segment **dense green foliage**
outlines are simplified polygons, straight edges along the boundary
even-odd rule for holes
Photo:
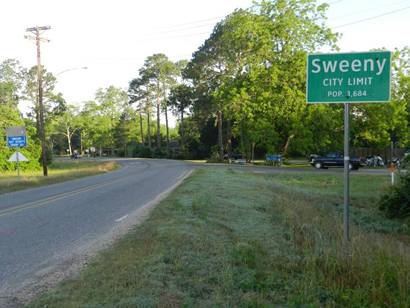
[[[303,150],[313,150],[316,139],[308,139],[309,131],[305,131],[306,127],[301,120],[309,115],[309,111],[305,101],[305,61],[306,53],[326,45],[333,47],[337,37],[322,25],[326,5],[316,6],[313,1],[263,1],[251,10],[240,10],[236,11],[217,24],[210,38],[197,50],[188,66],[187,75],[191,79],[196,92],[201,95],[196,106],[197,112],[208,117],[220,111],[228,128],[224,139],[223,151],[228,152],[233,137],[239,140],[240,150],[249,158],[251,150],[256,146],[268,151],[287,152],[290,145]],[[220,135],[224,131],[220,129]]]
[[[220,157],[226,152],[241,152],[249,159],[256,155],[263,156],[268,152],[296,155],[306,155],[313,152],[318,154],[342,149],[343,131],[343,106],[333,105],[307,105],[305,101],[305,68],[306,54],[327,47],[335,51],[338,36],[325,26],[327,4],[316,5],[316,1],[277,0],[260,2],[248,10],[237,10],[218,23],[210,36],[198,49],[182,72],[183,78],[171,92],[170,103],[180,115],[180,141],[187,157],[202,158],[211,156]],[[387,104],[358,104],[352,107],[352,146],[384,149],[393,142],[396,146],[403,147],[409,146],[410,127],[409,123],[410,89],[409,71],[410,63],[410,52],[408,48],[393,52],[393,68],[392,101]],[[188,130],[183,127],[189,126],[189,135],[183,136]],[[207,138],[211,130],[212,138]]]
[[[386,213],[387,217],[392,218],[406,218],[410,216],[410,175],[402,175],[397,185],[393,186],[389,192],[383,196],[380,202],[380,209]]]
[[[398,183],[390,188],[388,192],[383,195],[379,202],[379,208],[385,213],[387,217],[392,218],[399,218],[401,219],[410,217],[410,173],[407,171],[402,171],[399,175]],[[410,154],[403,161],[401,167],[404,169],[410,170]]]
[[[14,60],[5,60],[0,65],[0,171],[14,170],[17,164],[8,162],[9,157],[15,152],[15,149],[9,148],[7,146],[5,132],[6,128],[13,126],[26,126],[27,132],[27,140],[28,146],[20,150],[23,155],[27,157],[28,162],[21,162],[20,167],[23,170],[34,170],[39,168],[40,147],[37,136],[37,131],[33,122],[28,119],[23,119],[18,109],[18,104],[23,96],[24,86],[27,81],[26,71],[20,65],[18,61]]]

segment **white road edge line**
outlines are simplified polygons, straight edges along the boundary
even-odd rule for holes
[[[185,178],[187,174],[189,171],[188,172],[186,171],[185,171],[177,177],[178,182],[179,181],[184,178]]]
[[[125,215],[115,220],[115,222],[120,222],[128,217],[128,213],[127,215]]]

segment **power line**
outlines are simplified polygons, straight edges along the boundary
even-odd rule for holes
[[[335,0],[330,2],[325,2],[329,5],[337,4],[343,1],[345,0]]]
[[[174,25],[166,26],[158,28],[158,30],[165,29],[169,29],[182,27],[188,25],[196,24],[205,22],[219,20],[223,18],[224,17],[213,17],[215,18],[211,18],[194,21]]]
[[[406,10],[410,8],[410,5],[405,7],[401,8],[384,13],[377,15],[357,20],[347,23],[332,27],[333,29],[340,28],[360,23],[364,22],[389,15],[400,12],[401,11]],[[200,32],[198,33],[190,33],[172,36],[154,37],[144,39],[137,41],[140,42],[158,40],[162,40],[177,39],[189,37],[200,36],[200,35],[209,34],[209,32]],[[200,25],[193,27],[189,27],[161,32],[155,34],[164,34],[171,33],[179,31],[201,28],[211,24],[203,24],[205,25]],[[336,4],[341,2],[345,0],[337,0],[329,3],[330,4]],[[201,22],[200,20],[195,22],[185,23],[179,25],[184,25],[196,23]],[[210,20],[214,20],[215,18],[203,20],[202,21]],[[403,3],[401,2],[397,2],[394,4]]]
[[[358,20],[344,24],[333,27],[332,28],[334,29],[352,25],[360,23],[371,20],[389,15],[400,12],[404,10],[406,10],[410,8],[410,6],[406,6],[408,7],[405,7],[391,11],[378,15],[373,16],[366,18]]]
[[[165,34],[187,30],[191,30],[194,29],[203,28],[208,26],[215,25],[215,21],[219,21],[226,17],[227,16],[218,16],[220,17],[215,17],[211,18],[188,22],[174,25],[166,26],[158,28],[147,35]],[[188,25],[193,25],[195,26],[188,27],[184,27]],[[247,7],[246,9],[252,9],[252,5],[251,7]],[[343,0],[336,0],[339,1],[345,1]],[[209,22],[209,21],[213,21],[214,22]],[[161,30],[164,29],[164,31]],[[200,25],[195,25],[198,24]]]
[[[207,23],[205,24],[199,25],[191,27],[186,27],[178,29],[164,31],[156,32],[152,32],[153,35],[158,34],[164,34],[177,32],[186,30],[190,30],[195,29],[207,27],[213,25],[215,25],[215,23]]]
[[[156,40],[164,40],[175,39],[191,37],[205,35],[203,34],[208,34],[211,32],[202,32],[198,33],[191,33],[182,35],[170,36],[162,37],[158,37],[148,38],[144,40],[142,40],[136,41],[139,43],[147,41]]]
[[[350,17],[356,16],[361,14],[363,13],[367,13],[383,8],[383,10],[386,6],[387,5],[383,5],[381,6],[366,8],[365,10],[361,10],[356,12],[354,12],[351,14],[346,15],[346,14],[343,15],[339,15],[332,19],[333,21],[335,20],[339,20],[343,18],[345,20]],[[406,0],[402,0],[400,1],[396,1],[392,3],[389,4],[389,7],[395,6],[401,4],[407,3],[410,1]]]

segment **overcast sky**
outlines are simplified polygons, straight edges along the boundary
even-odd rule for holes
[[[2,41],[0,52],[0,61],[10,58],[15,58],[21,61],[24,66],[30,67],[36,64],[35,42],[24,39],[26,27],[50,25],[51,29],[44,35],[52,41],[42,44],[43,63],[48,70],[55,74],[68,69],[87,66],[87,70],[71,70],[58,76],[58,88],[69,103],[80,103],[94,98],[94,94],[99,87],[117,86],[125,89],[132,78],[136,76],[146,57],[155,53],[164,53],[173,60],[188,59],[210,34],[216,22],[237,8],[246,8],[252,5],[252,0],[152,0],[148,1],[126,0],[101,0],[97,1],[75,0],[15,0],[2,2],[2,15],[0,22]],[[328,23],[334,30],[343,34],[339,44],[341,51],[364,51],[374,48],[385,47],[389,49],[401,48],[409,44],[410,14],[410,0],[328,0],[330,7],[328,14]]]

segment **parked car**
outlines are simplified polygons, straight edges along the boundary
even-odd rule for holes
[[[308,158],[309,163],[311,161],[313,161],[311,160],[319,157],[321,156],[317,154],[310,154]]]
[[[226,159],[230,162],[228,163],[246,164],[246,159],[242,157],[244,156],[242,154],[232,153],[228,154],[226,154],[224,155],[224,159]]]
[[[335,153],[330,153],[325,156],[323,156],[313,157],[310,162],[312,166],[318,169],[326,168],[331,167],[343,167],[344,165],[344,159],[343,154],[342,154],[338,152],[333,152]],[[349,169],[353,170],[357,170],[361,167],[361,163],[360,159],[351,157],[350,160],[349,165]]]

